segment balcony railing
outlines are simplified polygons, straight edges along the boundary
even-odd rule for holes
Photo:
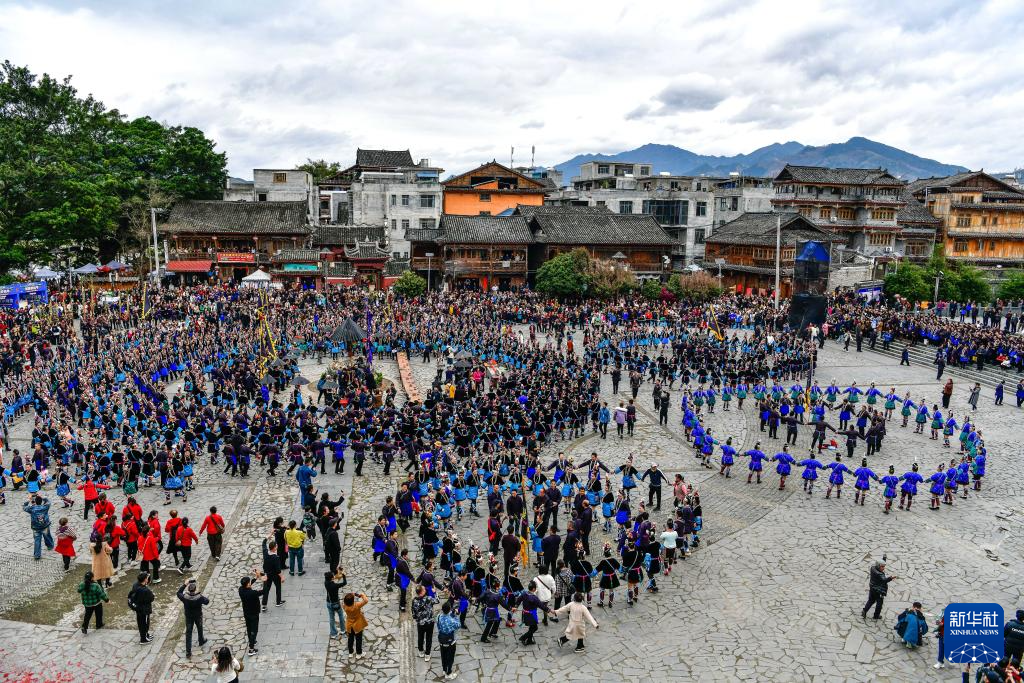
[[[798,200],[803,201],[824,202],[861,203],[866,202],[896,204],[901,201],[896,196],[873,196],[869,194],[856,194],[846,193],[842,194],[795,192],[777,192],[773,195],[773,199],[789,201]]]
[[[473,259],[452,259],[444,262],[444,271],[452,274],[469,273],[492,273],[496,274],[507,273],[527,273],[527,262],[523,260],[497,260]]]

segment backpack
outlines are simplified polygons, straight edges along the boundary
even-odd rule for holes
[[[137,605],[134,600],[135,596],[136,595],[134,587],[129,593],[127,597],[127,606],[133,611],[137,611]]]

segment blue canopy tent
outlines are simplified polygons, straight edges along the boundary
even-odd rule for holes
[[[28,304],[46,304],[48,300],[48,293],[46,281],[15,283],[10,285],[0,286],[0,307],[16,309]]]

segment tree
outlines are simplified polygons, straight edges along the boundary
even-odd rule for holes
[[[977,267],[966,265],[960,265],[956,274],[957,278],[958,301],[971,301],[984,304],[991,300],[991,288],[981,271]]]
[[[1019,300],[1024,299],[1024,270],[1016,270],[1001,282],[998,292],[998,297],[1004,301]]]
[[[147,213],[155,200],[166,208],[176,199],[219,199],[226,177],[226,155],[215,151],[215,144],[196,128],[170,127],[146,117],[127,121],[117,110],[108,110],[91,96],[79,97],[69,78],[59,81],[46,74],[38,77],[25,68],[4,62],[0,71],[0,272],[31,263],[51,263],[55,253],[74,254],[74,260],[92,260],[104,245],[111,245],[110,253],[138,248],[136,214]]]
[[[680,297],[694,303],[704,303],[718,298],[723,291],[716,278],[704,271],[699,271],[694,273],[682,274],[674,277],[677,284],[677,292]]]
[[[590,284],[587,273],[589,257],[585,249],[576,249],[570,252],[560,254],[542,264],[537,273],[536,282],[536,289],[540,292],[554,296],[561,297],[581,296],[587,292]]]
[[[899,295],[914,303],[931,298],[931,292],[929,283],[926,278],[926,272],[924,268],[913,264],[905,264],[899,267],[897,271],[886,276],[884,287],[885,294],[891,298]]]
[[[637,279],[631,270],[612,261],[601,259],[588,259],[587,263],[586,272],[590,285],[587,293],[593,297],[606,298],[629,292],[637,287]]]
[[[396,293],[405,297],[412,298],[421,295],[426,291],[427,283],[425,279],[412,271],[406,271],[393,283],[392,288]]]
[[[655,279],[648,279],[643,282],[640,290],[643,297],[650,300],[656,300],[660,299],[664,288],[661,282]]]
[[[296,166],[297,169],[308,172],[312,175],[315,183],[335,175],[341,171],[343,166],[338,162],[328,162],[323,159],[319,159],[315,160],[307,158],[305,163]]]

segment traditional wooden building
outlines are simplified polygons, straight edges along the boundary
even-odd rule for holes
[[[670,258],[675,241],[659,224],[652,215],[615,213],[602,206],[520,206],[514,212],[526,219],[533,237],[529,252],[529,271],[532,276],[543,263],[557,255],[578,248],[585,248],[593,258],[610,260],[629,267],[639,279],[660,277],[666,267],[666,257]]]
[[[521,288],[526,284],[528,264],[528,247],[534,241],[526,221],[522,216],[475,216],[443,215],[439,233],[432,242],[437,246],[436,257],[430,265],[439,269],[435,272],[451,287],[488,290],[495,287],[503,291]],[[426,258],[413,256],[413,268],[424,273],[428,264]]]
[[[700,265],[713,275],[717,275],[720,269],[723,286],[741,292],[767,294],[775,290],[777,227],[780,231],[781,259],[780,296],[787,297],[792,293],[794,263],[798,242],[811,240],[832,243],[840,238],[798,213],[767,213],[746,213],[716,229],[706,243],[706,259]],[[724,260],[722,264],[717,263],[718,259]]]
[[[544,182],[530,178],[496,162],[492,161],[477,168],[452,178],[442,183],[443,191],[443,213],[449,215],[476,216],[494,216],[520,205],[543,205],[547,188]]]
[[[387,248],[387,229],[381,226],[321,226],[316,232],[312,242],[320,251],[325,267],[324,275],[326,284],[354,285],[361,284],[378,288],[389,286],[388,278],[395,279],[388,273],[401,271],[404,263],[407,270],[408,259],[393,259]],[[388,266],[394,260],[396,265]]]
[[[1024,265],[1024,194],[1019,187],[980,171],[962,173],[942,178],[921,179],[910,184],[909,189],[912,195],[923,203],[931,213],[941,221],[939,242],[943,245],[946,257],[986,267],[1006,266],[1017,267]]]
[[[773,179],[774,191],[772,204],[775,211],[798,213],[813,224],[842,237],[840,245],[866,256],[880,256],[892,254],[896,248],[900,233],[897,215],[902,205],[901,195],[905,183],[883,169],[830,168],[788,165]]]
[[[905,189],[900,197],[903,203],[897,214],[897,223],[900,230],[895,253],[910,261],[925,261],[930,257],[936,243],[941,243],[939,232],[941,228],[942,221],[930,213],[926,207],[912,195],[909,189]]]
[[[307,222],[307,203],[302,201],[259,202],[205,201],[181,201],[176,203],[166,223],[159,228],[169,256],[167,267],[169,273],[190,277],[209,272],[214,279],[239,281],[262,265],[269,265],[274,254],[280,251],[306,248],[312,230]]]

